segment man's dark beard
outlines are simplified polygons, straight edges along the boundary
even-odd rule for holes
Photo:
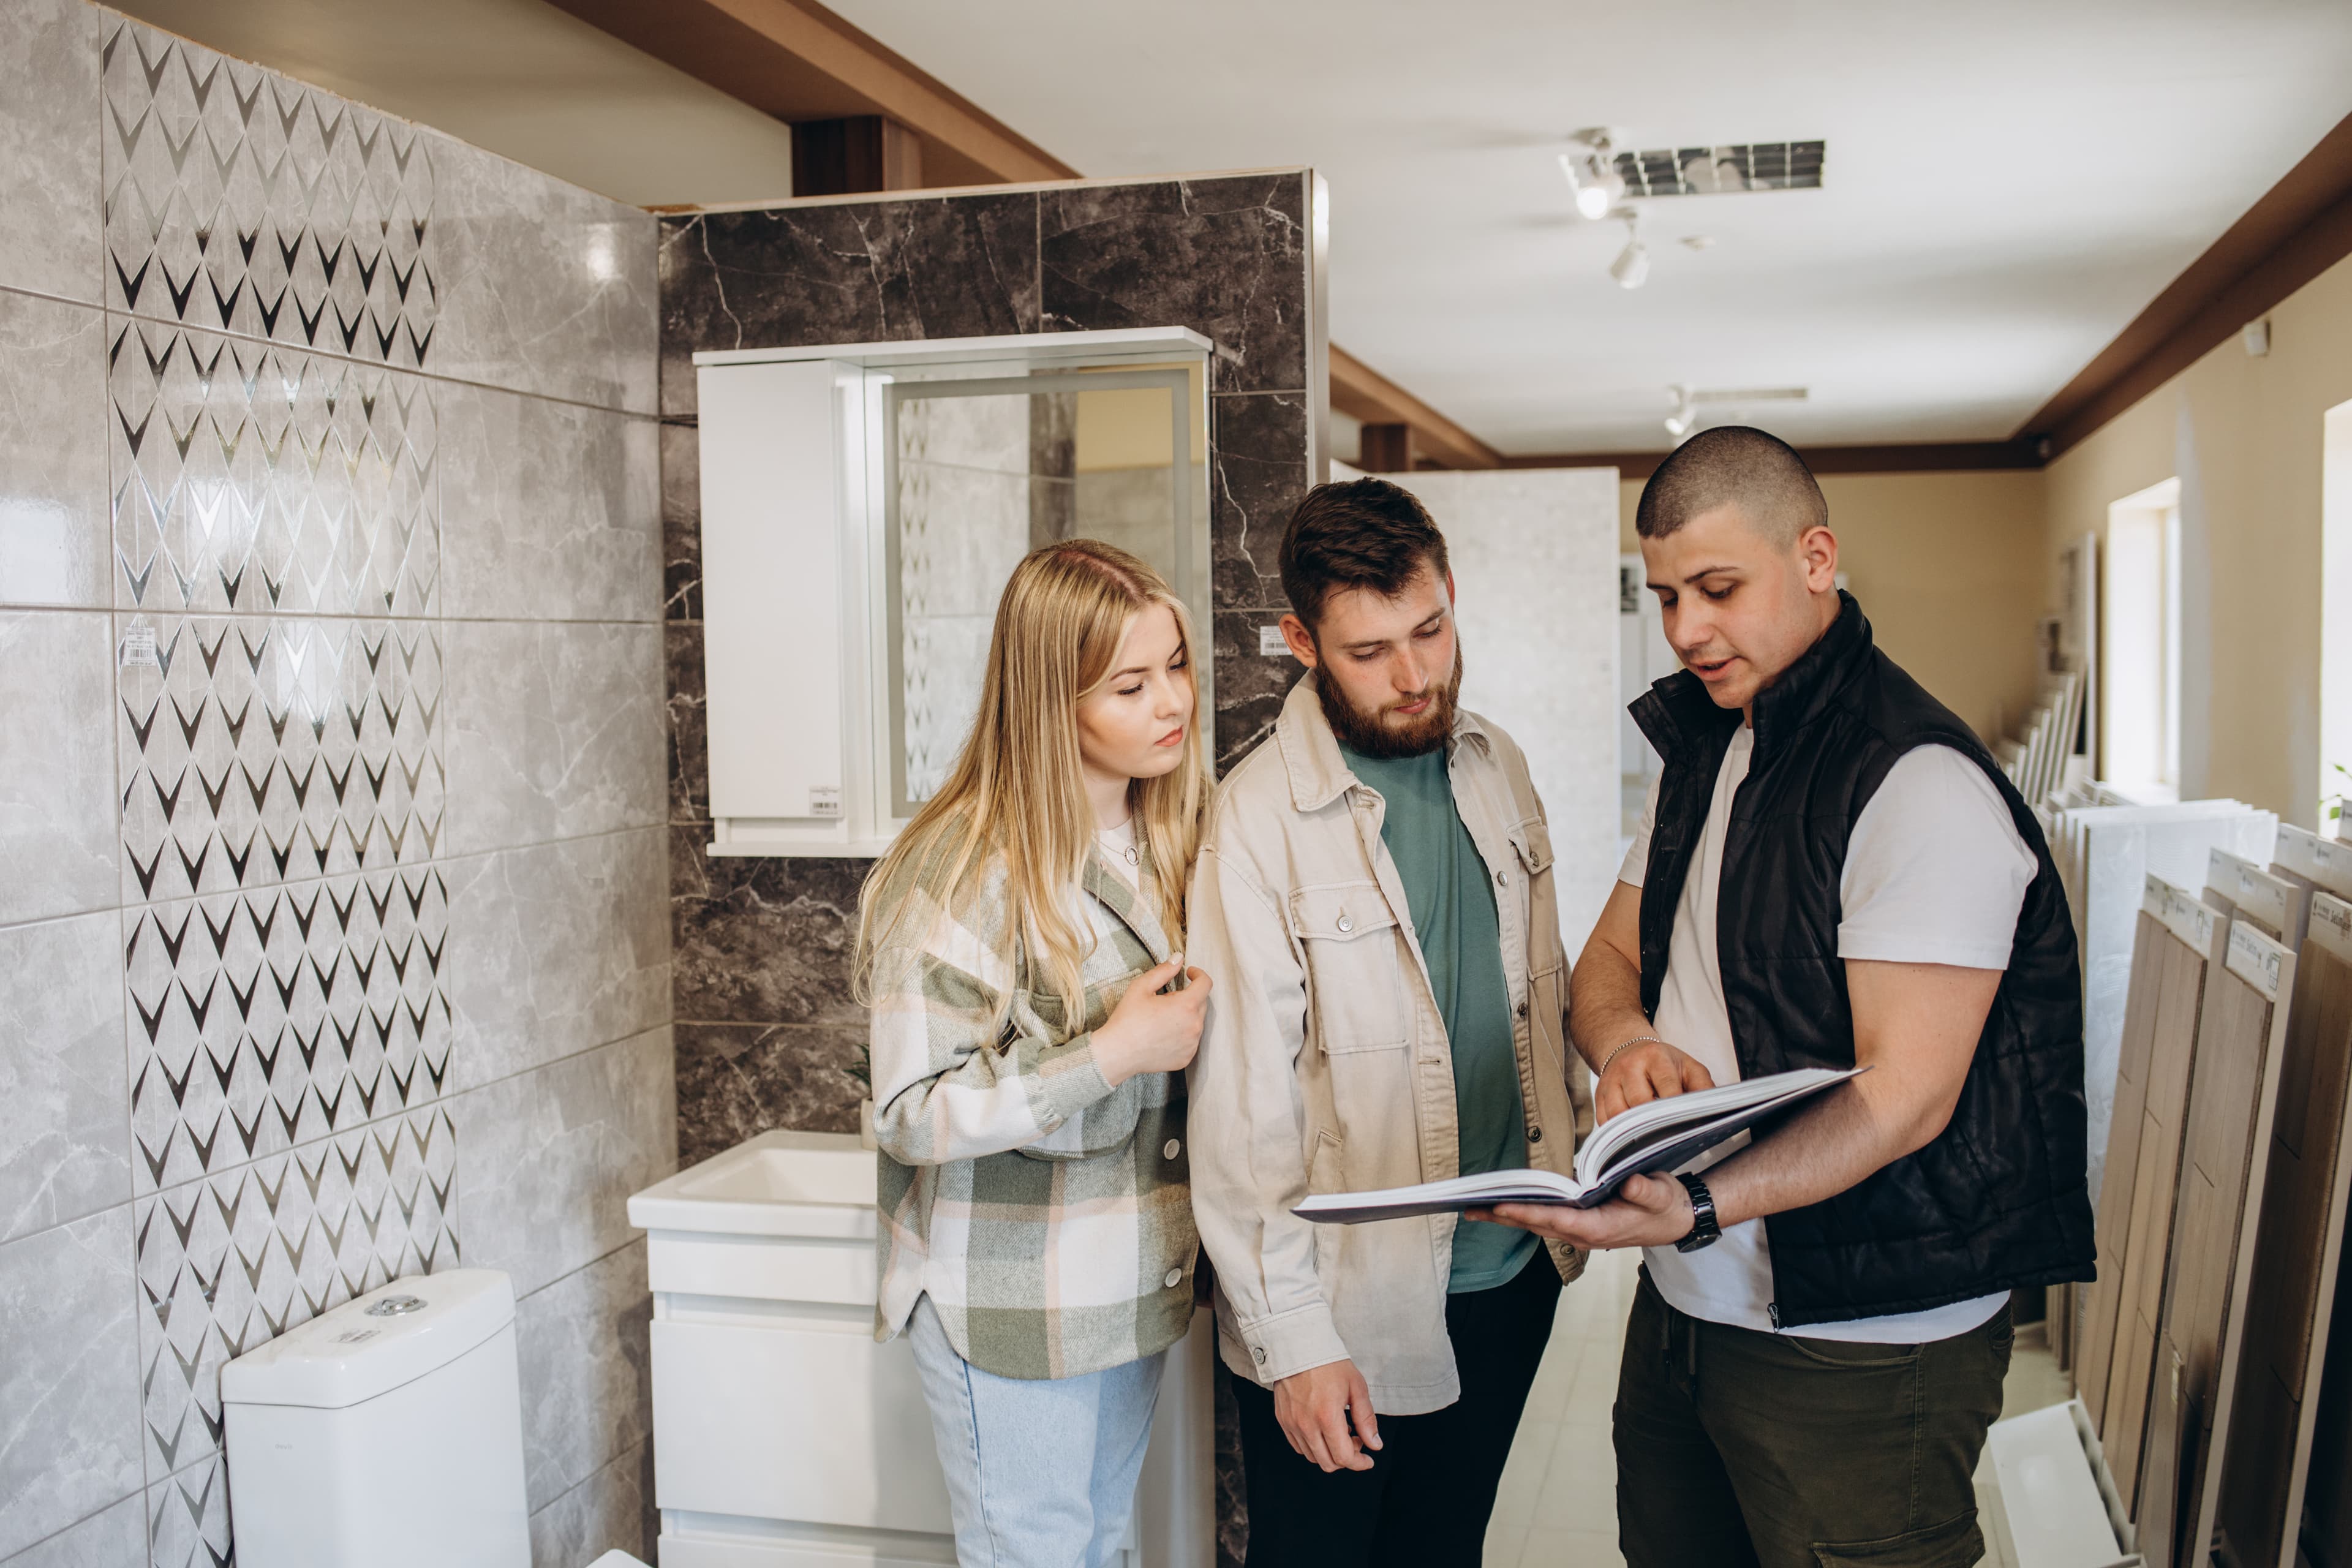
[[[1430,706],[1418,716],[1391,716],[1384,712],[1363,713],[1347,702],[1336,680],[1319,678],[1316,684],[1324,715],[1339,742],[1358,755],[1375,760],[1400,759],[1425,755],[1444,744],[1453,730],[1465,663],[1457,644],[1454,671],[1443,687],[1433,689]]]

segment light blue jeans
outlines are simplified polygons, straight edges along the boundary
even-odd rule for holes
[[[1055,1380],[1006,1379],[971,1365],[956,1353],[927,1295],[914,1308],[908,1331],[919,1366],[950,1495],[960,1568],[1099,1568],[1114,1560],[1126,1535],[1156,1407],[1165,1352],[1093,1373]]]

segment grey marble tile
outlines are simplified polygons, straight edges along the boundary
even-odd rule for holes
[[[611,408],[650,414],[655,408],[657,330],[656,225],[653,216],[434,132],[419,134],[435,169],[434,216],[439,248],[440,315],[431,367],[457,378]]]
[[[1045,330],[1187,325],[1216,344],[1215,391],[1299,390],[1307,386],[1308,291],[1305,173],[1296,172],[1054,190],[1042,193],[1039,250]]]
[[[702,616],[699,503],[698,427],[689,423],[665,419],[659,430],[664,562],[664,617],[674,620],[699,621]]]
[[[131,1198],[131,1153],[123,1108],[126,1099],[119,920],[110,911],[67,920],[0,929],[0,1242],[94,1213]]]
[[[434,1108],[383,1121],[143,1198],[134,1205],[142,1403],[151,1481],[198,1464],[223,1446],[219,1368],[299,1322],[392,1279],[456,1266],[458,1251],[454,1205],[457,1135],[446,1108]]]
[[[441,833],[446,804],[443,629],[433,621],[117,614],[115,747],[123,852],[120,886],[125,902],[248,889],[292,879],[417,867],[446,847]]]
[[[675,823],[709,820],[709,765],[704,628],[700,622],[673,621],[666,625],[667,722],[667,743],[669,788],[669,819]]]
[[[690,415],[697,407],[691,355],[704,350],[992,335],[1040,331],[1035,194],[983,194],[668,217],[661,224],[662,412]]]
[[[147,1516],[143,1495],[135,1493],[93,1515],[69,1526],[16,1556],[5,1559],[5,1568],[148,1568],[149,1560],[145,1527]]]
[[[516,1309],[528,1497],[535,1512],[617,1458],[651,1436],[650,1297],[646,1241],[642,1237],[522,1299]]]
[[[109,616],[96,612],[0,611],[0,753],[10,764],[0,772],[0,923],[42,919],[112,907],[119,900],[114,743],[112,734],[112,650]]]
[[[100,10],[81,0],[16,0],[0,13],[0,210],[8,216],[0,228],[0,284],[94,303],[100,298]]]
[[[671,985],[669,940],[665,917],[666,829],[649,828],[504,851],[448,865],[454,951],[449,984],[457,1034],[452,1084],[471,1088],[654,1027],[669,1017]]]
[[[868,1036],[863,1025],[808,1026],[682,1023],[677,1026],[676,1064],[680,1166],[692,1165],[772,1129],[850,1132],[859,1130],[858,1106],[868,1091],[850,1072]]]
[[[862,1025],[866,1015],[853,996],[851,970],[860,889],[870,862],[860,858],[710,857],[704,852],[711,835],[708,826],[681,826],[671,828],[671,910],[677,1017],[690,1021]]]
[[[110,513],[108,487],[105,318],[93,308],[0,292],[0,604],[101,606],[110,603]],[[12,209],[7,226],[13,234],[19,221]],[[0,170],[7,167],[5,148],[0,148]],[[11,24],[0,16],[0,35]]]
[[[655,1506],[651,1441],[646,1441],[619,1457],[532,1516],[530,1522],[532,1568],[578,1568],[615,1549],[648,1563],[655,1560],[659,1519]]]
[[[230,331],[413,369],[436,359],[441,310],[436,207],[437,165],[449,144],[408,123],[111,13],[104,13],[102,167],[107,304],[152,318]]]
[[[663,629],[649,620],[640,624],[453,622],[446,626],[449,650],[449,775],[453,802],[447,842],[449,853],[460,855],[664,821]]]
[[[443,389],[445,435],[440,454],[445,614],[470,619],[628,621],[655,618],[660,586],[660,482],[656,429],[651,419],[493,389],[461,385]]]
[[[1305,397],[1293,395],[1221,395],[1212,400],[1212,541],[1214,605],[1219,610],[1287,605],[1279,575],[1279,551],[1291,512],[1309,489],[1307,462],[1308,413]]]
[[[628,1195],[676,1171],[676,1128],[671,1032],[666,1027],[499,1080],[458,1098],[452,1113],[466,1128],[461,1176],[465,1191],[464,1254],[468,1266],[506,1268],[519,1295],[527,1295],[626,1245],[635,1237],[625,1212]]]
[[[17,1552],[132,1493],[143,1481],[139,1438],[139,1377],[131,1208],[124,1205],[0,1246],[0,1323],[5,1323],[7,1353],[0,1356],[0,1558]]]
[[[440,554],[437,401],[448,389],[428,378],[288,345],[110,316],[108,437],[115,505],[116,605],[122,609],[412,616],[437,614]]]
[[[1213,616],[1214,684],[1216,710],[1214,738],[1218,773],[1222,777],[1270,733],[1292,687],[1305,671],[1288,652],[1270,657],[1258,652],[1260,628],[1276,623],[1277,612],[1218,610]]]
[[[454,1037],[445,973],[450,902],[443,866],[425,866],[129,906],[120,916],[121,976],[130,1005],[121,1025],[128,1044],[134,1180],[140,1193],[173,1186],[433,1101],[443,1091]]]

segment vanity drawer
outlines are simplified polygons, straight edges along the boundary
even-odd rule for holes
[[[649,1237],[647,1259],[651,1289],[670,1294],[871,1307],[877,1300],[878,1279],[875,1244],[871,1239],[783,1238],[655,1230]]]
[[[656,1502],[662,1508],[872,1529],[946,1533],[953,1527],[912,1349],[904,1337],[878,1344],[862,1329],[760,1327],[656,1320],[651,1326]]]

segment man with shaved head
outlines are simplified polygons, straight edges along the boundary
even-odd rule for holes
[[[1597,1115],[1740,1078],[1813,1066],[1872,1069],[1767,1131],[1709,1152],[1679,1176],[1640,1179],[1592,1211],[1505,1206],[1493,1216],[1581,1247],[1644,1247],[1614,1415],[1621,1546],[1628,1566],[1958,1568],[1982,1554],[1970,1481],[2010,1360],[2011,1290],[2092,1278],[2078,962],[2066,901],[2034,817],[1975,735],[1879,649],[1858,603],[1836,585],[1839,548],[1821,490],[1796,451],[1761,430],[1724,426],[1695,436],[1658,468],[1636,511],[1647,580],[1683,667],[1632,709],[1664,763],[1632,851],[1573,974],[1570,1033],[1596,1076]]]

